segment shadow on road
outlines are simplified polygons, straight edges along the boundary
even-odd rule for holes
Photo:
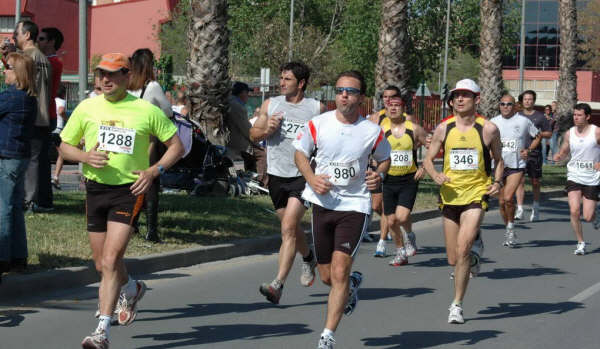
[[[418,249],[418,253],[419,255],[430,254],[441,254],[446,252],[445,247],[441,246],[419,246]]]
[[[15,327],[20,325],[26,318],[22,315],[38,313],[38,311],[32,310],[7,310],[5,311],[0,311],[0,327]]]
[[[142,279],[145,280],[151,280],[170,279],[186,277],[190,276],[190,274],[178,273],[153,273],[151,274],[144,274]]]
[[[550,275],[554,275],[565,274],[565,272],[559,269],[555,268],[496,268],[489,272],[480,273],[478,277],[486,277],[490,279],[508,279],[528,277],[535,276]]]
[[[565,246],[571,246],[572,244],[573,248],[576,244],[573,240],[532,240],[527,242],[521,243],[518,244],[517,247],[544,247]]]
[[[276,337],[307,334],[313,331],[304,324],[281,324],[277,325],[257,324],[238,324],[234,325],[225,325],[207,326],[191,327],[196,331],[190,332],[181,332],[143,335],[133,336],[133,338],[150,338],[156,341],[170,342],[155,345],[139,347],[146,349],[189,347],[204,344],[215,343],[236,340],[252,340]]]
[[[387,298],[400,297],[407,297],[407,298],[429,293],[433,293],[436,289],[426,288],[410,288],[406,289],[398,288],[359,288],[359,300],[375,300]],[[328,297],[328,293],[318,293],[316,294],[311,294],[310,297]]]
[[[188,318],[235,313],[244,313],[273,308],[284,309],[302,306],[321,305],[326,304],[326,299],[322,301],[318,301],[292,305],[275,305],[266,301],[254,303],[218,303],[196,304],[190,304],[186,307],[182,308],[158,309],[147,309],[139,310],[137,314],[166,314],[163,316],[137,318],[135,322]]]
[[[479,311],[478,314],[489,314],[492,316],[481,316],[476,318],[468,319],[466,320],[489,320],[507,318],[520,317],[547,313],[550,314],[561,314],[572,310],[585,308],[583,304],[578,302],[560,302],[558,303],[501,303],[497,306],[488,307],[487,309]]]
[[[370,346],[385,347],[386,349],[415,348],[413,349],[425,348],[460,342],[465,342],[461,345],[473,345],[488,339],[497,337],[504,332],[489,330],[479,330],[481,331],[465,332],[424,331],[410,331],[382,338],[363,338],[364,346]]]

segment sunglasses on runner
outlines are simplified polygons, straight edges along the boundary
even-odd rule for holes
[[[336,94],[340,95],[343,94],[344,90],[348,95],[358,95],[360,94],[360,90],[355,88],[349,87],[336,87],[335,90]]]
[[[509,107],[514,105],[514,103],[510,102],[504,103],[506,102],[502,102],[501,101],[500,106],[504,107],[505,106],[509,106]]]

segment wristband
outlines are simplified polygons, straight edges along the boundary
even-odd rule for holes
[[[378,175],[380,176],[382,181],[384,181],[386,176],[385,173],[379,172]]]
[[[163,166],[162,165],[158,165],[157,167],[159,174],[159,175],[163,175],[165,172],[165,170]]]
[[[498,184],[500,187],[501,189],[503,186],[503,185],[502,181],[497,181],[499,180],[495,181],[494,180],[494,184]]]

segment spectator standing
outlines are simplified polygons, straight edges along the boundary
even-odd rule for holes
[[[249,97],[248,93],[250,90],[249,86],[245,83],[241,82],[235,82],[232,87],[232,91],[229,100],[229,107],[230,109],[226,121],[231,132],[230,140],[227,145],[228,156],[233,160],[242,160],[250,150],[252,143],[249,137],[249,131],[252,126],[249,121],[246,107]]]
[[[26,268],[28,255],[25,223],[23,211],[25,172],[27,168],[31,151],[31,140],[37,113],[37,102],[35,97],[35,68],[33,60],[28,56],[13,52],[7,56],[7,68],[5,72],[5,83],[9,86],[6,90],[0,93],[0,279],[2,273],[14,269]]]
[[[25,178],[25,200],[27,212],[41,212],[53,210],[51,184],[51,167],[48,150],[50,145],[50,135],[52,128],[50,112],[50,103],[52,76],[52,68],[47,56],[35,45],[39,32],[38,26],[34,22],[27,20],[20,20],[17,25],[13,35],[13,39],[18,49],[22,50],[24,54],[32,58],[35,64],[35,92],[38,108],[33,135],[31,141],[31,155]]]
[[[59,135],[67,121],[66,108],[66,90],[64,85],[60,84],[55,99],[56,115],[57,113],[56,127],[52,134],[53,144],[59,148],[61,140]],[[64,161],[63,157],[59,153],[56,161],[54,174],[52,178],[52,184],[56,189],[60,190],[61,188],[59,178],[61,172],[63,167]]]
[[[551,162],[551,158],[549,154],[551,149],[551,141],[552,137],[550,138],[546,138],[542,140],[543,144],[542,143],[543,150],[542,152],[543,156],[543,160],[544,164],[547,164],[549,160]],[[550,125],[553,134],[554,136],[554,128],[555,122],[552,110],[551,105],[545,105],[544,110],[544,115],[547,121]]]
[[[131,94],[149,102],[161,109],[166,118],[170,118],[172,114],[171,104],[168,100],[160,85],[156,80],[154,73],[154,55],[149,49],[145,48],[136,50],[130,59],[131,63],[131,76],[128,88]],[[147,230],[145,239],[154,242],[160,242],[158,230],[158,212],[160,181],[160,176],[157,176],[153,181],[152,185],[147,193],[145,197]],[[160,158],[159,142],[156,137],[151,136],[149,150],[150,166],[154,165]]]

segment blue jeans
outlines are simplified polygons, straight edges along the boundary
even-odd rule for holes
[[[553,132],[552,136],[550,140],[550,147],[552,155],[553,158],[558,152],[558,132]]]
[[[23,208],[25,191],[24,190],[25,173],[30,159],[14,159],[0,158],[0,261],[9,261],[16,258],[27,258],[28,254],[24,214]]]

